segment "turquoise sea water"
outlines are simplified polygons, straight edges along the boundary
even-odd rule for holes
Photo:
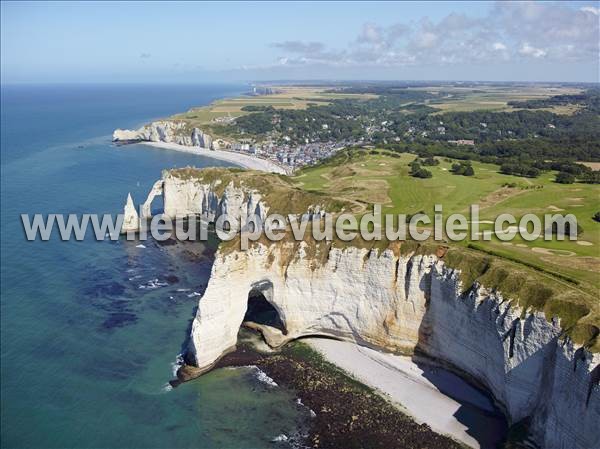
[[[116,147],[109,142],[114,127],[137,127],[145,122],[243,91],[245,86],[2,86],[1,182],[1,447],[69,447],[73,448],[194,447],[204,448],[272,447],[271,439],[282,433],[290,434],[302,419],[291,392],[259,382],[251,369],[219,370],[170,391],[164,386],[172,376],[173,365],[184,341],[199,298],[193,292],[202,293],[211,269],[213,245],[187,244],[161,246],[149,241],[140,249],[135,241],[97,242],[90,238],[80,242],[26,241],[20,219],[20,213],[120,213],[129,191],[140,203],[164,167],[226,165],[221,161],[140,146]]]

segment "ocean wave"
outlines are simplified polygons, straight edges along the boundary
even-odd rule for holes
[[[281,434],[271,439],[271,442],[275,443],[278,442],[284,442],[288,440],[288,438],[285,434]]]
[[[253,372],[255,377],[258,381],[267,385],[271,387],[276,387],[279,385],[278,384],[256,365],[252,365],[248,366]]]
[[[154,278],[156,279],[149,280],[146,284],[141,284],[137,287],[140,289],[144,289],[151,290],[163,287],[168,285],[168,283],[159,281],[158,278]]]
[[[182,354],[178,354],[175,361],[171,363],[172,376],[177,377],[177,373],[180,367],[184,365],[184,359]]]

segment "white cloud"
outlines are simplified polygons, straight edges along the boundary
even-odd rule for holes
[[[418,34],[414,42],[417,47],[425,49],[433,47],[436,43],[438,38],[436,34],[431,32],[425,31]]]
[[[600,16],[600,8],[590,6],[586,6],[579,9],[584,12],[588,12],[598,16],[599,14]]]
[[[535,58],[539,58],[544,57],[548,54],[545,50],[531,46],[529,43],[524,43],[519,50],[519,54],[520,54],[524,56],[531,56]]]
[[[320,42],[314,42],[292,41],[285,41],[285,42],[272,43],[273,47],[281,49],[288,52],[305,54],[303,53],[316,53],[321,52],[324,48],[324,44]]]
[[[506,62],[515,57],[533,59],[544,59],[555,62],[597,61],[600,50],[600,26],[597,14],[599,8],[587,7],[578,9],[559,3],[519,2],[498,2],[486,17],[474,17],[453,13],[435,22],[426,17],[416,22],[395,24],[388,27],[367,21],[357,33],[357,37],[342,48],[331,49],[321,42],[287,41],[271,45],[280,50],[287,66],[316,65],[355,67],[398,67],[429,64],[482,64]]]

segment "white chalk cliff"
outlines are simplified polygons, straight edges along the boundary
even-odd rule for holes
[[[548,449],[600,449],[600,357],[564,337],[559,321],[538,312],[524,311],[500,293],[477,283],[464,294],[459,272],[446,264],[443,254],[419,254],[402,251],[396,246],[381,252],[354,247],[338,248],[333,246],[281,241],[267,245],[258,242],[247,251],[221,249],[216,256],[210,280],[193,322],[188,355],[200,370],[208,370],[223,355],[236,345],[238,331],[246,313],[249,294],[258,290],[273,305],[285,327],[285,331],[262,325],[263,334],[270,345],[277,346],[301,336],[316,335],[330,336],[385,350],[406,352],[421,351],[484,385],[504,409],[511,424],[530,419],[530,438],[540,447]],[[259,191],[230,183],[223,187],[217,179],[207,182],[193,176],[174,176],[167,171],[152,189],[144,211],[149,211],[152,198],[161,192],[164,196],[165,213],[170,216],[196,214],[213,220],[224,212],[245,219],[255,213],[264,218],[269,207]]]
[[[212,137],[196,127],[190,129],[186,123],[181,121],[155,121],[136,130],[126,130],[118,129],[113,132],[113,142],[141,142],[145,141],[152,142],[159,142],[174,143],[182,145],[213,149],[213,142]]]
[[[232,182],[223,187],[220,180],[203,182],[191,177],[174,176],[168,171],[164,171],[162,179],[156,181],[141,208],[140,218],[139,219],[130,194],[125,207],[125,217],[122,232],[139,230],[140,220],[150,219],[152,203],[157,196],[162,195],[164,203],[164,215],[173,218],[180,216],[197,215],[209,221],[214,221],[220,216],[226,214],[233,220],[244,226],[251,217],[256,216],[264,220],[268,211],[268,207],[262,199],[262,195],[255,189],[249,187],[237,186]]]
[[[380,254],[357,248],[331,249],[321,265],[302,251],[290,261],[289,248],[284,244],[275,244],[269,247],[260,244],[247,251],[217,255],[207,289],[202,299],[192,329],[190,350],[198,367],[209,367],[236,344],[237,334],[247,309],[248,293],[259,289],[278,312],[288,334],[270,327],[264,336],[274,346],[302,336],[313,335],[331,336],[391,351],[411,351],[417,349],[461,371],[486,386],[503,408],[512,424],[531,417],[531,437],[541,447],[548,449],[588,449],[600,447],[600,389],[598,385],[600,357],[572,344],[569,339],[559,339],[561,330],[558,322],[549,322],[542,313],[527,313],[503,300],[502,296],[479,286],[462,296],[458,274],[435,255],[397,255],[389,249]]]

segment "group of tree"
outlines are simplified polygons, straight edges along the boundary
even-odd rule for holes
[[[565,184],[571,184],[575,182],[576,180],[575,176],[573,174],[566,172],[559,172],[556,176],[555,181],[556,183]]]
[[[424,166],[436,166],[440,164],[439,160],[432,156],[428,156],[423,158],[417,157],[410,165],[416,164]]]
[[[433,177],[432,172],[422,167],[419,159],[416,159],[408,165],[410,165],[410,175],[417,178],[423,178],[423,179]]]
[[[471,161],[461,161],[457,163],[453,163],[451,168],[450,171],[455,174],[459,175],[468,176],[473,176],[475,173],[471,163]]]
[[[510,163],[505,163],[500,166],[500,172],[503,174],[519,176],[533,178],[538,177],[540,173],[539,169],[530,165],[519,163]]]

